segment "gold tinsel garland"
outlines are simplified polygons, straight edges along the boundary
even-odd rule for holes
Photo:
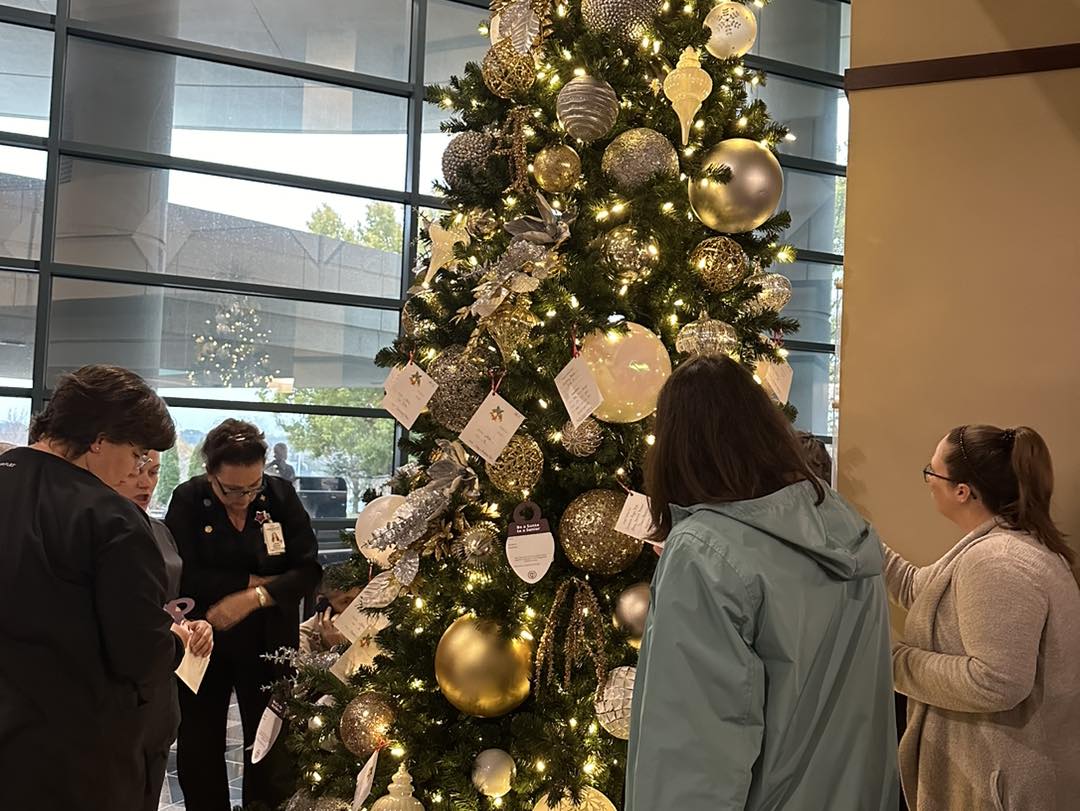
[[[565,642],[562,648],[563,666],[561,685],[566,690],[570,689],[573,670],[588,659],[592,660],[598,686],[604,682],[608,668],[605,650],[607,627],[595,593],[587,582],[578,578],[569,578],[560,585],[546,619],[545,626],[536,654],[535,667],[535,680],[537,691],[544,685],[550,687],[555,685],[558,653],[555,648],[557,638],[564,638]],[[562,632],[561,616],[568,607],[569,613]]]

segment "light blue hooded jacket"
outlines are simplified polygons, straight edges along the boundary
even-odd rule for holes
[[[625,811],[725,811],[729,809],[813,811],[896,811],[899,799],[889,622],[880,544],[874,529],[829,489],[821,506],[811,483],[801,482],[754,501],[673,508],[673,526],[653,578],[651,603],[637,667],[628,758]]]

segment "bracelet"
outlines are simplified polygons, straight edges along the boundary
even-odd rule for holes
[[[259,603],[259,608],[266,608],[269,602],[269,597],[262,585],[256,586],[254,590]]]

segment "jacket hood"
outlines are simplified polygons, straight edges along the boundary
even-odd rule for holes
[[[846,581],[878,576],[882,570],[882,555],[877,535],[866,521],[830,488],[825,487],[825,500],[819,505],[815,503],[817,496],[811,483],[803,481],[761,498],[733,503],[700,504],[687,508],[672,504],[672,517],[674,525],[699,512],[715,513],[770,536],[808,556],[833,576]]]

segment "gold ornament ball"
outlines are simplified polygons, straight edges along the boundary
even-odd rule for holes
[[[725,293],[735,288],[747,275],[749,271],[748,258],[740,245],[731,238],[722,236],[708,238],[699,243],[692,251],[689,258],[691,268],[710,291],[717,293]]]
[[[631,644],[636,648],[639,644],[645,629],[645,625],[651,599],[650,583],[643,582],[634,585],[621,592],[617,597],[613,617],[613,623],[616,628],[625,632],[629,635]]]
[[[561,436],[560,440],[565,449],[573,455],[582,458],[590,456],[598,450],[602,443],[603,437],[603,429],[600,423],[592,417],[588,417],[575,427],[572,422],[568,420],[560,431]]]
[[[453,345],[442,352],[430,365],[426,372],[440,385],[427,405],[433,419],[446,429],[459,432],[464,429],[469,420],[482,403],[490,390],[490,385],[486,380],[483,366],[460,345]]]
[[[437,318],[441,319],[445,317],[446,313],[433,292],[428,291],[413,295],[407,300],[402,310],[401,321],[403,332],[410,337],[419,338],[432,331],[436,326],[434,322],[420,318],[415,312],[419,302],[427,304]]]
[[[731,325],[719,320],[704,317],[683,327],[676,336],[676,350],[682,353],[693,355],[723,354],[733,357],[738,354],[740,343],[737,332]]]
[[[532,87],[536,76],[536,67],[532,55],[519,53],[514,47],[510,38],[505,38],[488,50],[482,63],[481,72],[488,89],[497,96],[506,99],[525,93]]]
[[[511,300],[505,301],[482,323],[496,343],[504,360],[509,361],[514,352],[527,343],[532,329],[538,324],[538,319],[533,315],[528,298],[524,296],[518,296]]]
[[[533,650],[532,642],[519,636],[507,641],[502,638],[497,621],[466,615],[457,619],[445,632],[439,642],[435,657],[436,680],[448,701],[459,710],[469,715],[486,718],[500,717],[521,705],[529,695]]]
[[[557,98],[556,110],[558,119],[571,137],[587,142],[601,138],[611,130],[618,116],[618,98],[614,90],[607,82],[589,76],[575,77],[561,89]]]
[[[636,673],[636,668],[632,666],[617,667],[610,671],[604,683],[598,690],[594,700],[594,710],[601,726],[614,737],[623,740],[628,740],[630,735],[631,705]]]
[[[601,249],[605,258],[619,272],[621,281],[632,282],[643,277],[647,277],[659,262],[659,250],[656,242],[653,238],[643,239],[634,225],[620,225],[607,232],[601,240]]]
[[[660,390],[671,373],[671,361],[666,347],[657,335],[639,324],[629,322],[627,332],[609,331],[597,331],[587,336],[582,343],[581,354],[592,372],[604,400],[593,412],[597,418],[606,422],[627,423],[639,421],[655,411]]]
[[[716,169],[727,165],[733,174],[728,183],[715,182],[706,178],[689,179],[689,199],[694,213],[702,223],[712,230],[723,233],[744,233],[756,229],[771,217],[780,202],[783,192],[783,173],[778,160],[769,148],[752,139],[734,138],[722,141],[708,152],[704,161],[704,167]]]
[[[766,310],[780,312],[790,301],[792,294],[792,288],[790,280],[784,275],[776,273],[767,273],[749,280],[753,283],[760,285],[762,289],[751,303],[750,310],[755,313],[760,313]]]
[[[616,806],[600,791],[592,787],[586,786],[583,791],[581,803],[573,803],[569,796],[553,801],[546,795],[535,805],[533,811],[616,811]]]
[[[704,26],[710,30],[711,37],[705,47],[710,54],[719,59],[729,59],[743,56],[752,49],[757,33],[757,21],[751,9],[745,4],[738,2],[721,2],[710,11],[704,22]]]
[[[371,691],[362,693],[349,702],[342,714],[339,726],[339,735],[343,744],[354,755],[359,758],[367,758],[378,748],[386,743],[386,737],[394,719],[394,712],[384,696]]]
[[[559,540],[568,558],[575,567],[594,574],[613,575],[626,569],[637,559],[643,549],[643,541],[617,531],[615,527],[626,500],[625,494],[609,490],[598,489],[585,492],[574,499],[562,515],[559,525]]]
[[[533,487],[542,475],[544,464],[543,452],[539,444],[530,436],[523,434],[515,434],[507,446],[493,463],[485,463],[488,477],[496,488],[505,493],[518,494]]]
[[[581,7],[582,18],[589,31],[595,34],[611,35],[625,42],[638,44],[644,35],[648,32],[653,21],[660,11],[664,0],[582,0]]]
[[[601,164],[603,173],[610,178],[618,189],[625,193],[632,193],[642,188],[655,178],[673,178],[679,175],[679,160],[673,145],[660,133],[648,128],[635,128],[622,133],[611,142],[604,151]]]
[[[541,189],[553,193],[568,192],[577,182],[581,173],[581,162],[578,153],[566,144],[543,148],[536,156],[533,162],[535,178]]]
[[[490,209],[473,209],[466,215],[466,229],[470,236],[482,240],[488,239],[499,231],[501,226],[500,221]]]

